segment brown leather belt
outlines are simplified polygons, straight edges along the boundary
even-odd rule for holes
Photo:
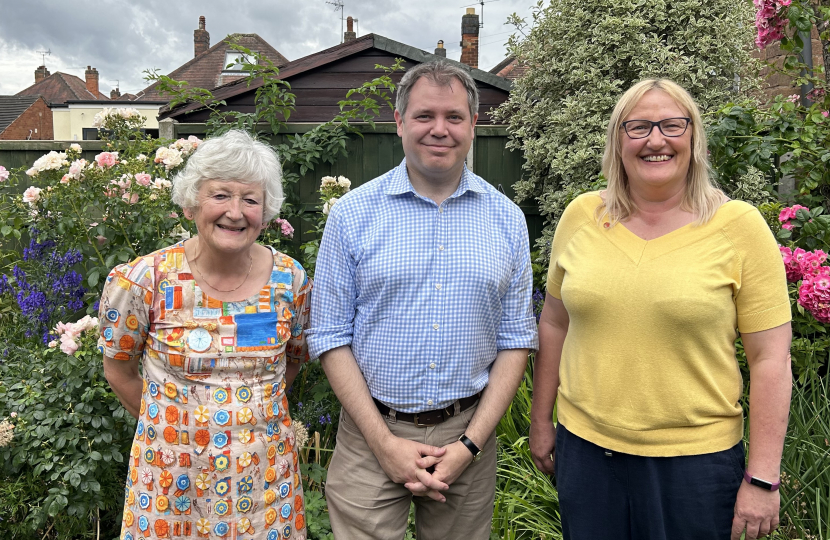
[[[412,423],[419,427],[430,427],[442,423],[455,415],[454,403],[445,408],[426,411],[418,413],[407,413],[395,411],[395,418],[398,420]],[[463,411],[468,409],[477,403],[481,396],[482,392],[479,392],[471,396],[459,399],[459,410]],[[376,399],[372,398],[381,415],[386,416],[393,410]]]

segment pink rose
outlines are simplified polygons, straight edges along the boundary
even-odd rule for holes
[[[131,193],[127,192],[122,195],[122,199],[132,205],[137,203],[139,200],[139,195],[136,193],[129,194]]]
[[[109,168],[114,166],[118,162],[117,157],[117,153],[111,152],[103,152],[95,156],[95,160],[101,168]]]
[[[782,224],[782,228],[789,230],[792,230],[794,226],[793,225],[793,224],[788,221]]]
[[[24,191],[23,196],[23,201],[31,205],[35,204],[40,198],[41,189],[33,186],[31,186]]]
[[[823,110],[822,115],[825,117],[830,117],[830,111],[824,111]]]
[[[146,173],[135,173],[135,179],[137,183],[143,186],[147,186],[151,183],[152,179],[151,175]]]
[[[72,178],[72,176],[68,174],[66,174],[61,178],[60,183],[64,184],[68,184]]]
[[[9,172],[4,166],[0,166],[0,182],[2,182],[6,181],[9,177]]]
[[[69,334],[65,334],[61,336],[60,343],[60,347],[61,351],[68,355],[72,355],[78,350],[79,346]]]

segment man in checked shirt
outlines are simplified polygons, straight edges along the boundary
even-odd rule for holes
[[[495,491],[496,463],[495,427],[513,398],[524,372],[528,351],[537,347],[537,332],[531,306],[532,277],[527,228],[519,207],[465,167],[478,115],[478,92],[472,77],[463,69],[442,61],[420,64],[406,73],[398,87],[395,117],[406,157],[398,167],[348,193],[330,210],[317,261],[308,340],[312,357],[319,356],[333,388],[343,406],[335,451],[327,476],[326,493],[333,531],[336,539],[403,539],[411,500],[415,502],[418,540],[467,538],[489,540]]]

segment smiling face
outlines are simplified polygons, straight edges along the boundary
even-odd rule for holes
[[[477,114],[471,120],[466,90],[459,80],[453,78],[450,86],[435,84],[427,78],[422,77],[412,87],[407,107],[403,117],[396,109],[395,114],[398,134],[402,139],[409,174],[417,180],[429,182],[456,181],[460,178],[464,163],[472,143]]]
[[[632,139],[620,128],[620,147],[622,162],[631,189],[647,189],[674,190],[685,186],[691,158],[692,129],[690,125],[685,133],[678,137],[667,137],[655,126],[649,136],[641,139]],[[660,90],[648,90],[623,121],[638,119],[658,121],[665,119],[690,116],[669,95]]]
[[[263,228],[264,190],[260,184],[231,181],[208,180],[201,183],[198,196],[198,207],[187,210],[195,222],[202,247],[220,254],[240,254],[246,252],[255,241]]]

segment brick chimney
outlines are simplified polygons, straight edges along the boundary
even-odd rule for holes
[[[96,68],[93,68],[88,65],[85,74],[86,89],[93,95],[96,100],[99,96],[99,75]]]
[[[115,89],[111,90],[110,94],[110,98],[113,100],[119,99],[121,96],[120,90],[117,86]]]
[[[355,40],[357,36],[354,30],[354,20],[352,16],[348,16],[346,21],[347,25],[347,29],[344,35],[344,42],[349,41]]]
[[[467,12],[462,18],[462,39],[460,45],[462,47],[461,62],[473,68],[478,68],[479,50],[479,17],[475,12],[475,8],[467,8]]]
[[[207,51],[210,47],[210,38],[209,34],[205,29],[205,16],[199,16],[199,28],[194,31],[194,58]]]
[[[35,71],[35,83],[37,83],[49,76],[50,76],[50,73],[46,67],[42,65],[38,67]]]
[[[446,57],[446,49],[444,48],[444,44],[443,40],[439,40],[435,49],[434,54],[437,56]]]

